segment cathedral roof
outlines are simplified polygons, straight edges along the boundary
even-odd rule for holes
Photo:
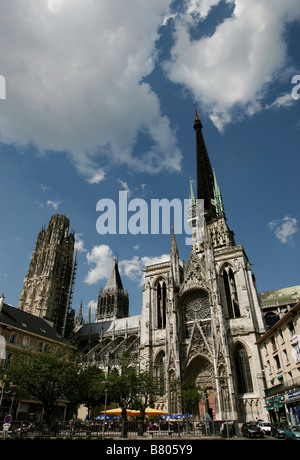
[[[117,291],[122,290],[123,292],[123,287],[119,271],[117,261],[115,261],[114,267],[104,289],[104,292],[109,290],[110,291],[114,290]]]
[[[129,331],[133,329],[138,329],[140,325],[141,315],[136,316],[128,317],[117,319],[95,322],[97,323],[86,324],[80,328],[79,333],[81,335],[85,335],[107,333],[115,333],[123,331],[127,329],[129,333]]]

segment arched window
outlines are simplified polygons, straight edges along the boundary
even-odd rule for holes
[[[159,388],[159,393],[162,397],[165,393],[165,355],[162,351],[157,358],[156,360],[155,367],[156,378]]]
[[[166,327],[166,284],[164,280],[160,280],[157,285],[157,325],[158,329],[162,329]]]
[[[229,319],[236,318],[240,318],[240,310],[237,295],[237,291],[233,272],[231,268],[228,266],[224,268],[223,273],[224,286],[225,290],[226,300],[228,312]]]
[[[240,344],[238,344],[234,352],[234,360],[237,380],[238,390],[239,393],[249,393],[253,392],[253,386],[250,367],[249,363],[249,359],[246,351],[244,347]]]

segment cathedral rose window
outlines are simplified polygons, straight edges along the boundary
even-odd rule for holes
[[[192,321],[209,318],[210,307],[208,295],[203,292],[191,296],[186,300],[184,304],[185,320],[188,321]]]

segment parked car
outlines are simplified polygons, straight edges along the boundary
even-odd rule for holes
[[[249,422],[247,423],[243,423],[241,431],[242,431],[242,435],[246,437],[263,437],[264,435],[260,428],[256,422]]]
[[[285,439],[300,440],[300,426],[291,426],[287,425],[284,429],[284,433]]]
[[[271,435],[271,423],[267,422],[261,422],[263,421],[259,422],[258,423],[258,427],[260,427],[261,431],[266,435]]]
[[[284,438],[284,430],[282,426],[275,424],[274,423],[271,427],[271,436],[273,437],[280,438]]]

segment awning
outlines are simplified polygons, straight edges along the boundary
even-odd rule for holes
[[[145,415],[150,416],[157,416],[162,415],[166,415],[169,413],[166,411],[160,410],[152,408],[146,408],[145,413]]]
[[[106,410],[106,416],[107,415],[122,415],[122,409],[120,408],[114,408],[116,409],[112,409]],[[127,416],[136,416],[140,414],[140,412],[138,411],[127,409]],[[103,413],[104,415],[105,411],[101,411],[102,415]]]
[[[167,415],[168,413],[167,411],[151,408],[146,408],[145,413],[146,416],[152,416]],[[119,406],[119,408],[117,408],[106,410],[106,415],[122,415],[122,410]],[[136,410],[127,409],[127,416],[138,416],[140,415],[140,411]],[[105,411],[101,411],[101,415],[105,413]]]

